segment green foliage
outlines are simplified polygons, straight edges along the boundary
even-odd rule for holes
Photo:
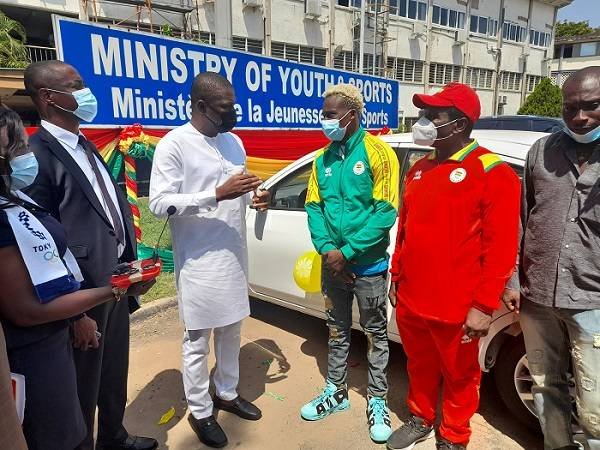
[[[141,198],[137,200],[140,211],[140,224],[142,231],[142,239],[145,244],[150,246],[154,246],[158,238],[164,224],[164,220],[158,219],[149,211],[147,198]],[[167,297],[174,297],[176,293],[174,273],[162,273],[157,279],[157,283],[146,295],[142,296],[142,302],[145,303],[154,300]],[[162,237],[160,245],[161,248],[171,248],[171,238],[168,226]]]
[[[177,295],[176,291],[175,282],[175,273],[162,273],[157,279],[155,285],[144,295],[141,298],[142,303],[147,303],[159,299],[171,297],[175,297]]]
[[[10,18],[0,11],[0,67],[5,68],[24,68],[31,62],[25,45],[26,39],[26,31],[22,24]]]
[[[410,127],[409,127],[404,123],[400,122],[399,125],[399,127],[393,132],[396,133],[404,133],[410,131]]]
[[[165,36],[171,37],[173,36],[173,32],[172,27],[168,24],[166,24],[161,27],[161,34]]]
[[[156,243],[164,224],[164,219],[157,219],[150,211],[148,205],[148,198],[138,198],[138,207],[140,211],[140,225],[142,232],[142,241],[147,245],[153,247]],[[170,231],[168,225],[160,241],[160,247],[170,249],[172,248]]]
[[[525,102],[518,112],[521,115],[535,115],[549,117],[560,117],[562,114],[562,96],[560,88],[552,83],[549,78],[544,78],[535,89],[527,98]]]
[[[556,38],[565,37],[569,37],[585,35],[591,33],[596,30],[590,26],[588,21],[582,21],[578,22],[568,21],[564,20],[556,24]]]

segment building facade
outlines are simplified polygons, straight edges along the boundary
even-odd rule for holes
[[[515,114],[527,96],[545,76],[550,76],[553,53],[553,32],[558,8],[570,4],[573,0],[361,0],[348,0],[156,0],[59,0],[51,2],[40,0],[0,0],[0,10],[25,25],[32,60],[49,59],[55,56],[51,19],[53,13],[175,36],[301,62],[378,75],[399,80],[400,86],[400,118],[410,120],[418,115],[411,101],[413,93],[435,91],[448,82],[459,81],[472,85],[481,97],[484,115]],[[18,88],[9,103],[27,103]]]
[[[600,66],[600,32],[597,31],[586,35],[573,37],[557,38],[555,42],[555,46],[554,59],[551,66],[551,77],[554,83],[561,86],[568,77],[577,70],[590,66]]]

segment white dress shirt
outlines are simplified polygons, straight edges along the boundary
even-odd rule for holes
[[[150,183],[150,209],[157,216],[166,216],[170,205],[178,209],[170,221],[180,313],[187,330],[195,330],[221,327],[237,322],[250,314],[247,283],[247,255],[245,213],[250,195],[231,200],[216,201],[216,189],[235,173],[241,173],[245,166],[246,156],[243,145],[238,137],[231,133],[224,133],[211,138],[204,135],[188,123],[169,132],[157,145],[154,157]]]
[[[83,148],[79,144],[79,135],[74,134],[49,122],[42,120],[40,125],[49,132],[57,140],[74,160],[83,172],[85,176],[89,181],[108,219],[115,228],[111,215],[95,175]],[[111,175],[105,168],[102,162],[96,157],[98,167],[110,196],[118,213],[120,221],[119,225],[123,230],[123,236],[127,236],[119,203]],[[121,256],[125,248],[124,243],[119,243],[118,248],[118,255]],[[79,134],[85,137],[82,133]]]

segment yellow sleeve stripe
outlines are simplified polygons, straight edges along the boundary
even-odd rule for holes
[[[484,154],[479,156],[479,158],[483,166],[483,168],[486,173],[496,166],[502,163],[503,161],[498,155],[491,153],[487,153],[489,154]]]
[[[318,167],[317,169],[318,162],[320,158],[324,153],[326,149],[322,149],[317,152],[314,160],[312,165],[312,169],[308,184],[306,197],[305,201],[305,205],[311,203],[321,203],[320,191],[318,182],[317,173]]]
[[[377,138],[367,133],[365,137],[365,147],[367,155],[369,159],[371,169],[373,173],[374,182],[372,195],[374,200],[380,200],[388,202],[396,209],[398,208],[399,170],[399,164],[395,153],[389,145]]]

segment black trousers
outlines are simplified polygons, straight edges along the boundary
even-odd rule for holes
[[[29,450],[72,450],[80,443],[85,434],[85,424],[79,407],[75,385],[75,369],[73,363],[72,345],[69,335],[67,324],[43,339],[27,345],[9,350],[8,354],[11,371],[25,376],[26,403],[23,429]],[[27,333],[28,328],[22,328],[20,332]]]
[[[98,409],[98,430],[97,441],[106,443],[124,440],[127,436],[127,432],[122,424],[123,420],[127,397],[127,385],[129,354],[129,312],[127,298],[123,298],[120,302],[111,301],[98,306],[87,312],[88,316],[97,322],[98,330],[102,335],[99,342],[99,348],[83,351],[75,349],[75,363],[77,374],[78,394],[83,414],[87,427],[87,436],[77,450],[94,450],[93,436],[96,405]]]

